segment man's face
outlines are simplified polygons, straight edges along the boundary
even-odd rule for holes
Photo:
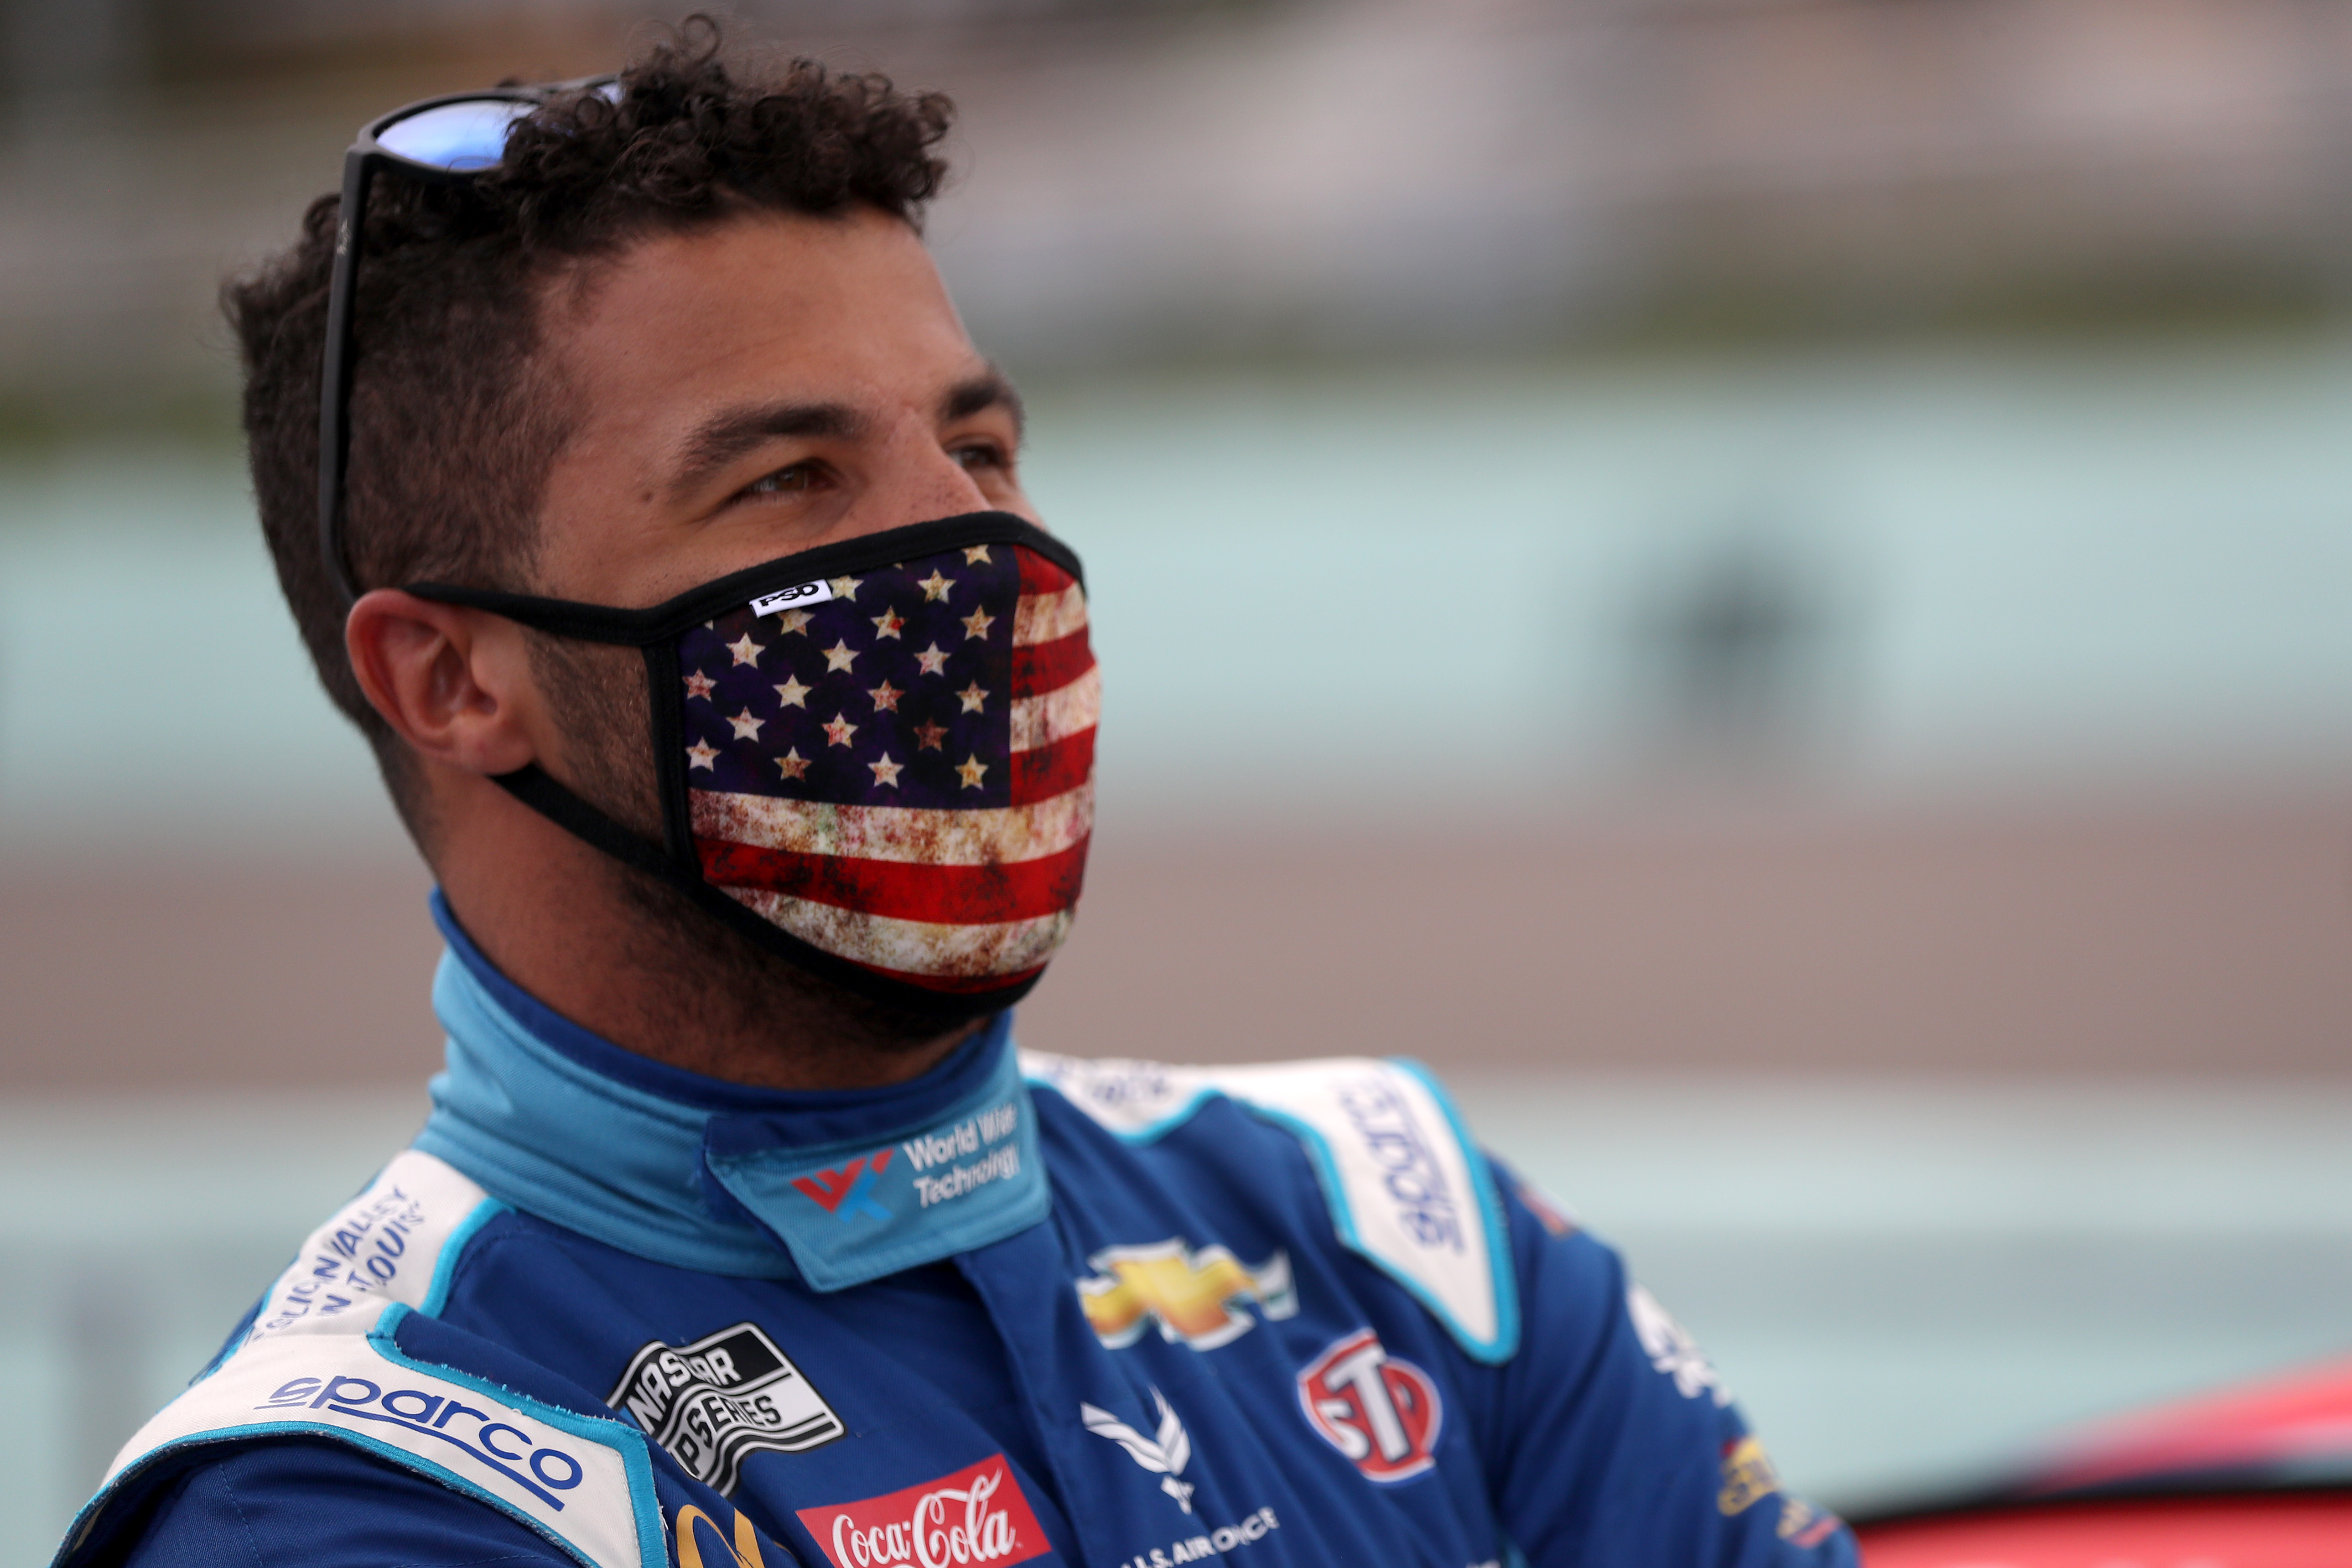
[[[658,237],[592,270],[585,287],[560,283],[545,306],[544,336],[581,421],[550,472],[532,574],[539,593],[620,606],[646,606],[719,575],[822,543],[972,510],[1002,510],[1036,520],[1015,475],[1021,411],[1010,387],[973,349],[919,238],[904,222],[860,208],[836,218],[758,214],[689,235]]]
[[[626,608],[649,605],[730,573],[826,542],[991,508],[1036,519],[1015,478],[1021,410],[1010,386],[972,348],[919,239],[905,223],[863,208],[833,219],[763,213],[695,233],[657,237],[552,289],[544,303],[543,339],[578,424],[551,468],[530,576],[538,594]],[[661,835],[641,662],[629,650],[533,636],[531,663],[542,700],[527,703],[534,752],[578,793],[650,838]]]

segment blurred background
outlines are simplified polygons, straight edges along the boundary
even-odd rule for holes
[[[2352,5],[2338,0],[809,0],[746,9],[738,31],[955,96],[959,176],[929,231],[974,334],[1031,396],[1030,490],[1087,559],[1108,695],[1096,867],[1076,939],[1021,1023],[1027,1044],[1081,1054],[1207,1058],[1402,1052],[1445,1073],[1479,1132],[1610,1238],[1711,1349],[1800,1488],[1857,1507],[1971,1476],[2053,1425],[2352,1346]],[[300,658],[249,514],[217,280],[283,243],[361,121],[424,94],[608,68],[656,11],[598,0],[6,0],[0,24],[0,1555],[37,1562],[125,1435],[195,1369],[310,1226],[414,1131],[436,1056],[424,874]]]

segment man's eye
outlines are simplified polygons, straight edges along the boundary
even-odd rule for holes
[[[1003,449],[992,443],[978,443],[953,448],[951,456],[966,470],[1005,467],[1006,460]]]
[[[814,483],[815,464],[803,462],[782,468],[757,479],[739,492],[739,496],[761,496],[801,492],[810,489]]]

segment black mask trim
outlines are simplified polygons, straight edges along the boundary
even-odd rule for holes
[[[905,558],[977,544],[1003,542],[1034,550],[1085,581],[1078,557],[1067,545],[1028,521],[1011,513],[986,511],[919,523],[823,545],[736,572],[646,609],[631,610],[542,596],[427,582],[404,590],[423,598],[487,610],[552,635],[614,645],[643,647],[674,638],[698,624],[770,592],[825,577],[877,567]]]

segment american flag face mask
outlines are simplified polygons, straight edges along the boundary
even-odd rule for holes
[[[983,511],[830,544],[736,574],[649,609],[634,611],[437,584],[412,587],[419,596],[486,609],[553,635],[640,647],[647,671],[665,837],[658,846],[614,820],[533,766],[498,780],[519,798],[597,847],[688,890],[700,904],[760,943],[866,996],[950,1018],[1002,1009],[1027,992],[1067,932],[1079,894],[1093,816],[1093,753],[1100,695],[1078,559],[1061,542],[1014,515]]]

